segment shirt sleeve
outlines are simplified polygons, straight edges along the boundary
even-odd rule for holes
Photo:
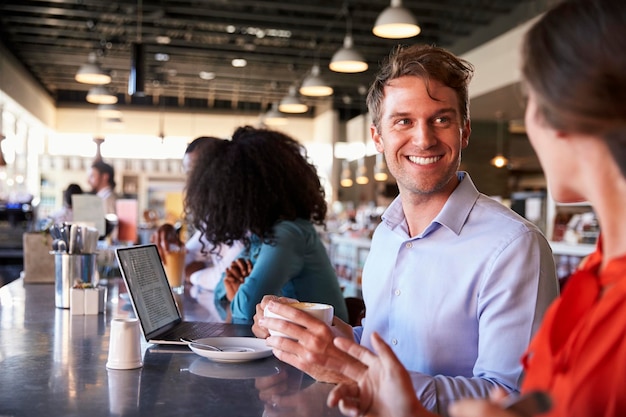
[[[281,288],[302,269],[303,261],[303,239],[296,229],[285,226],[280,223],[276,226],[276,244],[261,243],[257,258],[252,258],[253,266],[252,272],[238,290],[231,304],[233,322],[247,324],[252,323],[256,308],[256,304],[260,302],[264,295],[272,294],[281,296]]]

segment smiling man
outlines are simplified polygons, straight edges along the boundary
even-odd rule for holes
[[[331,329],[283,305],[271,304],[270,310],[295,320],[297,325],[258,316],[254,331],[263,338],[266,327],[276,329],[298,340],[269,337],[268,344],[274,347],[276,356],[321,380],[336,382],[346,378],[327,367],[329,357],[347,362],[352,359],[332,345],[332,337],[341,334],[354,339],[371,350],[371,336],[375,331],[390,345],[404,366],[411,371],[413,387],[424,406],[434,412],[445,412],[448,403],[462,397],[485,397],[497,385],[510,392],[518,391],[522,376],[521,355],[541,321],[548,305],[559,293],[554,263],[549,244],[538,228],[503,205],[479,192],[466,172],[458,172],[462,150],[468,146],[471,131],[468,88],[473,72],[471,64],[440,48],[416,45],[397,48],[383,65],[368,94],[368,106],[372,119],[371,134],[378,151],[384,154],[390,172],[396,178],[400,193],[385,212],[372,238],[371,249],[364,268],[362,282],[366,313],[362,326],[350,330],[336,319]]]

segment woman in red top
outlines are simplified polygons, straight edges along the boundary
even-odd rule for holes
[[[622,0],[569,0],[559,4],[541,18],[526,35],[522,52],[522,73],[528,96],[525,120],[528,136],[540,159],[553,197],[556,201],[566,203],[587,201],[594,207],[602,233],[597,249],[569,280],[561,296],[551,307],[523,359],[525,371],[522,393],[537,390],[547,392],[552,400],[552,409],[541,416],[562,417],[593,417],[626,416],[626,31],[626,2]],[[373,344],[379,356],[345,340],[336,339],[336,345],[362,361],[362,365],[336,364],[337,368],[356,381],[357,385],[338,385],[329,396],[329,405],[338,405],[345,415],[428,416],[415,397],[408,376],[387,345],[374,336]],[[502,393],[494,392],[491,401],[470,399],[457,402],[450,407],[449,414],[455,417],[500,417],[518,415],[502,409]]]

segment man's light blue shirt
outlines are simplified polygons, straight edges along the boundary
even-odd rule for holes
[[[406,368],[410,370],[417,395],[427,408],[445,415],[449,403],[466,396],[486,396],[496,384],[510,391],[518,391],[522,374],[521,357],[538,327],[549,304],[558,294],[558,284],[551,247],[537,227],[500,203],[478,192],[467,173],[461,172],[457,174],[461,181],[437,216],[421,234],[410,238],[407,224],[399,197],[386,210],[373,236],[370,252],[364,267],[362,284],[366,313],[362,328],[355,328],[355,338],[371,350],[371,333],[375,331],[389,344]]]

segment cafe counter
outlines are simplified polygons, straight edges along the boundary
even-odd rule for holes
[[[157,346],[142,341],[143,367],[132,370],[114,370],[106,368],[111,318],[134,316],[123,282],[120,278],[109,279],[107,285],[107,303],[105,313],[96,315],[72,315],[68,309],[55,308],[53,284],[25,284],[21,278],[0,288],[0,416],[197,416],[262,417],[285,416],[339,416],[338,410],[326,407],[325,402],[332,385],[315,382],[306,375],[272,357],[241,363],[215,363],[190,351],[186,346]],[[189,294],[188,287],[178,301],[187,320],[213,320],[212,312]]]

